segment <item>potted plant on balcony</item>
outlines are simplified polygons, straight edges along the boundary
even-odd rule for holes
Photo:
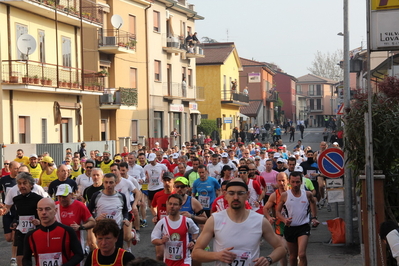
[[[33,78],[33,83],[35,84],[39,84],[40,80],[38,76],[39,75],[34,75]]]
[[[46,85],[48,86],[52,86],[52,79],[51,78],[47,78],[46,81]]]
[[[136,45],[137,41],[135,40],[131,40],[127,43],[127,47],[130,49],[134,49]]]
[[[22,83],[26,83],[25,84],[29,83],[29,79],[28,75],[26,75],[22,77]]]
[[[42,85],[46,85],[46,81],[47,79],[43,77],[44,78],[40,79],[41,86]]]
[[[10,78],[10,83],[18,83],[19,78],[18,77],[17,75],[11,75]]]
[[[57,4],[57,9],[64,11],[65,6],[63,5]]]
[[[108,72],[104,69],[102,70],[97,73],[99,77],[104,77],[108,76]]]
[[[72,85],[73,87],[74,88],[78,88],[79,86],[79,84],[76,80],[75,83],[74,81]]]
[[[66,80],[63,80],[61,84],[62,87],[67,87],[67,83]]]

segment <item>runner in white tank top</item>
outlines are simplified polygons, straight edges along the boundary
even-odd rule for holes
[[[200,262],[210,262],[215,261],[215,265],[236,265],[251,266],[257,263],[260,265],[270,265],[275,261],[279,260],[286,255],[286,251],[268,221],[261,215],[249,210],[245,210],[245,202],[249,194],[247,184],[240,178],[233,178],[226,186],[226,193],[225,197],[228,203],[229,207],[225,210],[219,213],[215,213],[208,219],[200,236],[194,248],[192,255],[193,260]],[[259,257],[259,249],[260,241],[262,237],[269,243],[274,250],[269,256],[263,257]],[[206,251],[204,250],[212,239],[214,238],[213,252]]]

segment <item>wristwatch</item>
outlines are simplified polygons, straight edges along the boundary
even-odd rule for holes
[[[268,260],[269,264],[270,266],[273,262],[272,258],[268,256],[266,257],[264,257]]]
[[[86,229],[82,224],[79,228],[79,230],[86,230]]]

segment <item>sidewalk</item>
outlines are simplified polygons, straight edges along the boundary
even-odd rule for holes
[[[326,222],[327,220],[336,218],[336,203],[331,203],[332,211],[329,213],[325,207],[318,211],[318,220],[320,221],[320,225],[316,229],[312,229],[307,251],[308,265],[328,266],[333,265],[343,265],[358,266],[364,265],[362,256],[360,253],[360,248],[358,236],[357,223],[353,222],[354,230],[355,246],[348,247],[344,245],[329,245],[328,243],[331,238],[331,234],[328,229]],[[344,203],[338,203],[339,217],[344,218]]]

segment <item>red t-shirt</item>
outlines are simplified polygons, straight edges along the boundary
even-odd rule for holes
[[[158,161],[157,159],[157,163],[164,164],[169,170],[170,164],[170,162],[166,159],[161,160],[163,161]]]
[[[1,176],[0,177],[6,176],[11,174],[9,173],[11,172],[7,172],[6,173],[5,168],[2,168]]]
[[[154,197],[152,201],[152,207],[157,207],[157,215],[158,221],[167,215],[166,210],[166,203],[168,198],[170,194],[166,194],[164,190],[163,190],[156,193],[155,193]],[[174,194],[174,192],[170,193],[173,194]]]
[[[227,200],[224,197],[224,195],[220,195],[222,196],[217,197],[212,204],[211,209],[211,211],[212,213],[221,211],[228,208],[229,207],[228,204]],[[245,203],[245,208],[248,209],[253,209],[247,200]]]
[[[81,202],[77,200],[74,200],[72,204],[67,207],[66,208],[59,204],[59,201],[56,202],[56,206],[58,207],[57,214],[57,221],[58,221],[63,224],[69,226],[74,223],[80,225],[87,221],[92,215],[86,206],[86,205]],[[80,240],[80,231],[75,231],[79,240]],[[59,216],[60,220],[58,218]]]
[[[170,172],[173,172],[175,168],[176,166],[177,168],[178,164],[170,164],[168,168]]]

